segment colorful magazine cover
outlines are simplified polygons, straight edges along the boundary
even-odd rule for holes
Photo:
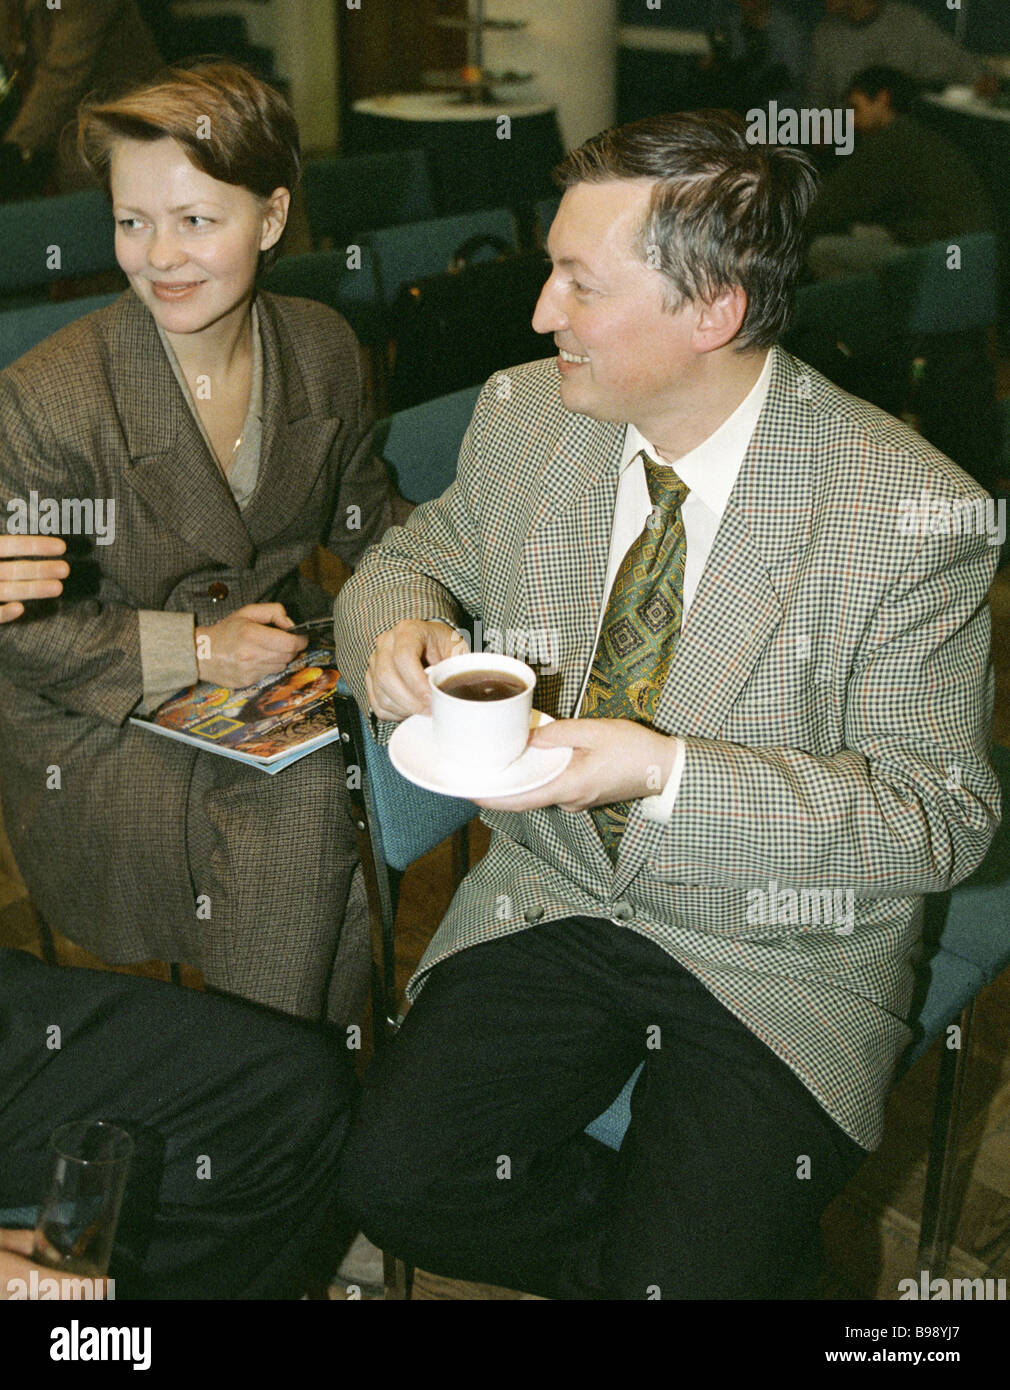
[[[203,681],[183,690],[158,707],[150,716],[131,718],[132,723],[207,751],[234,758],[273,773],[339,737],[336,707],[332,697],[339,679],[334,648],[320,643],[319,636],[280,673],[267,677],[252,686],[232,690]]]

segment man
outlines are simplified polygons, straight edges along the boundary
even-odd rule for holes
[[[855,76],[845,103],[853,108],[857,145],[851,157],[837,161],[820,188],[808,218],[807,231],[814,238],[807,260],[818,279],[873,270],[899,249],[994,228],[994,215],[988,195],[967,160],[955,146],[909,115],[915,88],[897,69],[880,66],[866,69]]]
[[[996,81],[980,58],[966,52],[935,23],[915,7],[900,0],[825,0],[826,16],[814,30],[807,83],[808,99],[812,106],[834,108],[842,106],[854,74],[871,65],[886,65],[897,68],[923,85],[974,84],[979,93],[992,95]]]
[[[708,77],[699,84],[705,99],[698,104],[709,106],[727,106],[744,114],[749,109],[775,100],[780,106],[797,106],[807,66],[807,42],[803,29],[791,14],[770,0],[726,0],[717,25],[710,37],[714,51],[701,61],[701,69]]]
[[[576,749],[563,774],[531,794],[483,803],[492,845],[461,886],[409,989],[414,1003],[387,1056],[372,1068],[339,1172],[343,1196],[375,1243],[430,1270],[565,1298],[779,1298],[812,1289],[820,1213],[879,1139],[893,1065],[906,1045],[921,894],[959,882],[981,859],[998,820],[999,791],[988,761],[992,698],[986,594],[997,557],[981,535],[920,536],[902,524],[902,497],[985,500],[968,476],[892,419],[844,394],[772,344],[785,325],[814,179],[799,152],[749,145],[741,119],[713,112],[658,117],[596,137],[558,166],[564,196],[548,240],[553,264],[533,324],[554,339],[558,357],[504,372],[484,388],[461,452],[456,483],[374,547],[336,601],[336,633],[345,676],[384,739],[400,719],[428,708],[424,667],[462,646],[452,626],[465,608],[499,631],[552,632],[559,672],[537,684],[536,706],[557,718],[533,742]],[[618,1158],[582,1134],[642,1062],[628,1133]]]

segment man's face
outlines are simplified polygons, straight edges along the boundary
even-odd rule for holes
[[[632,241],[646,214],[655,181],[645,179],[574,185],[566,191],[549,234],[548,248],[554,266],[534,312],[533,327],[537,332],[552,334],[557,347],[562,399],[566,407],[600,420],[634,423],[649,439],[690,387],[698,355],[691,345],[698,310],[687,302],[674,314],[663,308],[667,280],[638,256]]]

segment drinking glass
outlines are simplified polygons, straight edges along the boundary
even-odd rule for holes
[[[32,1260],[65,1273],[97,1278],[106,1275],[134,1145],[129,1133],[107,1122],[72,1122],[55,1130],[48,1142],[51,1156],[50,1176],[35,1232]]]

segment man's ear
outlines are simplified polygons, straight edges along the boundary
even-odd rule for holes
[[[742,288],[738,286],[722,293],[709,303],[701,302],[691,345],[699,352],[710,352],[724,346],[736,336],[740,329],[747,310],[747,297]]]

